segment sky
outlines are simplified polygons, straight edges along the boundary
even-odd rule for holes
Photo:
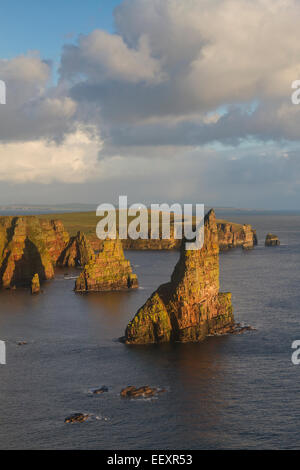
[[[185,202],[219,206],[266,209],[300,209],[300,106],[291,103],[292,82],[300,78],[300,0],[108,0],[55,0],[42,2],[38,0],[1,0],[0,59],[0,80],[6,81],[6,105],[0,104],[0,204],[51,204],[115,202],[119,195],[127,195],[131,203]]]

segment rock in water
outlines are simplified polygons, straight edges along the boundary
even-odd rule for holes
[[[80,413],[76,413],[70,416],[65,419],[65,423],[82,423],[86,421],[90,416],[91,415]]]
[[[209,334],[219,334],[229,332],[234,324],[233,310],[230,293],[219,293],[219,255],[218,232],[214,210],[206,215],[204,224],[205,236],[204,246],[201,250],[185,251],[185,239],[182,244],[180,258],[171,277],[171,282],[163,285],[151,296],[129,324],[126,329],[125,338],[127,344],[142,344],[175,341],[186,342],[201,341]]]
[[[85,266],[80,276],[76,281],[75,288],[75,292],[87,292],[125,290],[139,287],[138,284],[137,276],[132,273],[130,262],[125,259],[123,248],[120,239],[115,240],[105,240],[103,243],[102,249],[98,255]]]
[[[244,225],[237,224],[225,221],[217,221],[218,233],[219,244],[220,250],[226,250],[230,248],[238,247],[242,247],[246,250],[254,248],[255,245],[257,245],[257,237],[256,232],[251,225],[244,224]]]
[[[39,294],[40,292],[40,284],[39,275],[36,273],[33,278],[32,280],[31,287],[31,291],[32,295]]]
[[[129,386],[127,387],[121,391],[120,395],[124,398],[142,398],[140,397],[147,398],[152,397],[160,393],[164,393],[166,391],[162,389],[153,388],[148,386],[144,386],[139,388],[137,388],[133,386]]]
[[[68,245],[62,253],[58,261],[58,265],[65,267],[69,267],[84,266],[95,259],[95,254],[93,249],[90,243],[83,232],[78,232],[76,236],[72,237],[71,238]]]
[[[279,236],[273,235],[275,234],[268,233],[266,237],[265,244],[265,246],[278,246],[280,245],[280,241],[278,237]]]
[[[103,393],[107,393],[109,391],[108,388],[109,387],[103,386],[101,388],[93,390],[93,394],[96,395],[102,395]]]

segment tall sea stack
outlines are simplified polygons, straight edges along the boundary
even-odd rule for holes
[[[185,239],[182,244],[180,258],[172,275],[170,282],[159,287],[155,293],[147,300],[145,304],[137,313],[126,329],[125,339],[127,344],[139,344],[158,343],[174,341],[187,342],[201,341],[208,335],[224,333],[231,330],[234,324],[233,310],[230,293],[219,293],[219,254],[218,231],[215,213],[212,209],[206,216],[204,224],[205,236],[204,246],[201,250],[185,251]]]

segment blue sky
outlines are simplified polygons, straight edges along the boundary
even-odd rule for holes
[[[43,59],[51,59],[57,64],[60,58],[60,54],[63,44],[75,41],[79,34],[86,34],[97,28],[113,32],[113,10],[122,0],[53,0],[49,1],[35,0],[1,0],[1,11],[0,58],[10,58],[25,53],[30,50],[39,50]]]

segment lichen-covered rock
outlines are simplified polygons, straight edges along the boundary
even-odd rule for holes
[[[139,287],[137,277],[133,272],[129,261],[125,259],[124,253],[120,239],[114,240],[105,240],[99,254],[85,266],[79,277],[76,281],[75,288],[75,292],[87,292],[125,290]]]
[[[40,282],[54,277],[54,266],[66,245],[69,240],[69,236],[64,230],[63,225],[58,221],[45,221],[33,216],[27,217],[0,217],[0,286],[6,288],[13,288],[21,286],[30,287],[34,275],[38,274]]]
[[[58,261],[59,266],[67,267],[71,267],[84,266],[95,259],[95,254],[93,249],[90,243],[84,233],[78,232],[76,236],[72,237],[71,238],[67,246],[62,253]]]
[[[278,246],[280,245],[280,241],[278,237],[279,236],[273,235],[275,234],[268,233],[266,237],[265,244],[265,246]]]
[[[39,219],[43,234],[43,238],[52,260],[53,264],[57,265],[58,260],[68,244],[70,239],[70,235],[65,229],[63,223],[59,220],[45,220]]]
[[[142,344],[175,341],[187,342],[203,340],[207,335],[224,333],[230,331],[234,323],[233,311],[230,293],[219,293],[219,255],[218,232],[214,210],[206,214],[204,227],[205,233],[204,247],[200,250],[185,251],[185,241],[183,241],[180,258],[172,275],[170,282],[159,287],[157,291],[149,298],[126,328],[125,341],[129,344]]]
[[[31,284],[31,291],[32,295],[35,295],[40,293],[40,284],[39,275],[36,273],[33,278]]]

